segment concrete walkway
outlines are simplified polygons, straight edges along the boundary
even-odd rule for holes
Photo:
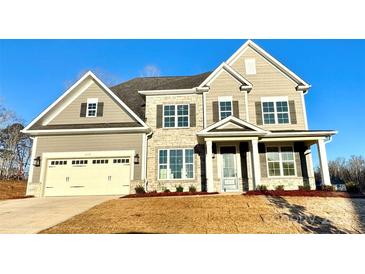
[[[89,209],[94,206],[99,204],[105,201],[117,198],[116,196],[79,196],[77,197],[55,197],[33,198],[0,201],[0,234],[9,233],[19,233],[23,234],[28,233],[36,233],[40,231],[53,226],[68,219]]]

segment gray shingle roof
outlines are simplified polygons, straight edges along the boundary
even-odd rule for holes
[[[145,96],[139,94],[138,91],[141,90],[157,90],[180,89],[187,89],[197,87],[211,74],[211,72],[207,72],[198,75],[190,76],[182,76],[160,77],[142,77],[133,79],[110,88],[123,102],[143,120],[144,120],[145,116]]]

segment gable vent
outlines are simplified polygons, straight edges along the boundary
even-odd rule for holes
[[[252,75],[256,74],[256,64],[255,59],[245,59],[245,67],[246,75]]]

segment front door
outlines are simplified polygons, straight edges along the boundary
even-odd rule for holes
[[[238,191],[237,167],[236,156],[236,147],[234,146],[231,146],[227,147],[221,147],[220,151],[222,158],[222,191],[227,192],[234,191]]]

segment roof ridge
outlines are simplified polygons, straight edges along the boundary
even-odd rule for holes
[[[208,71],[206,72],[200,73],[192,75],[188,75],[182,76],[181,75],[177,76],[155,76],[139,77],[135,77],[128,80],[120,83],[116,85],[110,86],[110,88],[113,88],[123,84],[125,84],[132,81],[139,79],[160,79],[177,78],[185,78],[194,77],[210,73],[213,71]]]

